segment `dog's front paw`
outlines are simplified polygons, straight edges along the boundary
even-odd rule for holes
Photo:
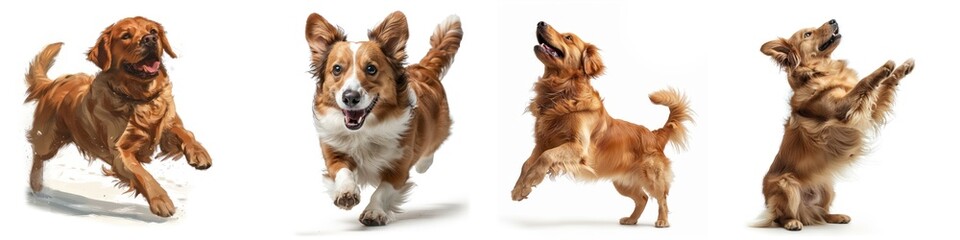
[[[334,205],[342,209],[346,210],[350,210],[355,206],[359,204],[360,200],[359,191],[355,190],[356,191],[347,191],[337,194],[334,200]]]
[[[527,196],[531,193],[532,189],[531,187],[522,186],[518,185],[513,189],[512,194],[512,199],[515,201],[521,201],[527,198]]]
[[[183,148],[189,165],[199,170],[203,170],[208,169],[212,165],[212,161],[208,153],[204,147],[198,143],[185,145]]]
[[[383,226],[392,220],[390,214],[380,209],[366,209],[360,216],[359,220],[363,225],[368,226]]]
[[[901,77],[905,76],[909,74],[913,71],[914,67],[914,58],[913,60],[912,58],[907,60],[902,64],[895,70],[895,74],[899,77]]]
[[[845,224],[849,223],[852,219],[848,216],[843,214],[830,214],[826,215],[825,220],[827,223],[840,224]]]
[[[149,206],[152,213],[158,216],[163,217],[169,217],[173,215],[176,210],[173,203],[169,197],[165,194],[161,194],[160,196],[151,197],[148,201]]]
[[[636,225],[637,223],[637,219],[633,219],[629,217],[624,217],[619,220],[619,224],[624,225]]]
[[[798,231],[802,230],[803,226],[803,225],[799,220],[795,219],[789,219],[784,225],[783,223],[783,228],[790,231]]]

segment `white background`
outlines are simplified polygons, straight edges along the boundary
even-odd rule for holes
[[[840,3],[833,1],[800,1],[773,3],[686,1],[671,3],[645,3],[590,1],[514,1],[486,2],[446,1],[335,1],[240,3],[27,1],[2,3],[0,17],[3,42],[0,46],[0,105],[6,115],[0,128],[5,163],[0,168],[0,206],[6,234],[17,236],[107,238],[134,236],[152,238],[215,236],[368,238],[378,236],[426,237],[431,238],[490,236],[638,238],[649,237],[707,236],[711,238],[793,236],[859,238],[947,234],[958,211],[952,201],[957,156],[950,155],[958,129],[953,127],[956,77],[950,74],[958,53],[954,24],[960,20],[948,7],[915,2]],[[164,59],[173,81],[178,113],[211,153],[215,164],[207,172],[194,172],[183,162],[156,162],[150,171],[171,178],[167,189],[182,189],[176,218],[160,224],[128,218],[66,214],[27,203],[30,148],[24,136],[32,118],[33,104],[24,104],[23,74],[29,61],[46,43],[66,42],[50,75],[98,70],[84,55],[103,29],[120,18],[142,15],[164,24],[178,59]],[[309,55],[303,35],[306,16],[314,11],[346,29],[350,40],[366,40],[366,32],[393,10],[403,10],[408,17],[411,37],[408,43],[409,62],[416,62],[425,54],[432,29],[450,13],[461,17],[465,34],[457,59],[444,81],[454,117],[453,135],[437,153],[435,164],[426,175],[412,174],[416,184],[402,220],[384,228],[362,228],[356,220],[362,206],[348,212],[334,208],[320,181],[323,164],[309,109],[314,85],[308,73]],[[616,193],[609,182],[579,183],[563,179],[543,182],[523,203],[511,202],[508,194],[532,145],[533,118],[523,111],[532,95],[531,87],[543,70],[533,53],[535,23],[542,20],[599,46],[608,72],[594,82],[612,116],[656,128],[666,119],[667,108],[649,103],[647,93],[674,86],[688,95],[696,112],[689,151],[668,150],[676,176],[669,200],[671,229],[655,229],[656,204],[652,200],[637,226],[620,227],[616,221],[631,211],[632,202]],[[852,224],[807,227],[800,233],[746,227],[764,208],[759,183],[779,145],[789,90],[783,73],[758,49],[765,41],[788,36],[800,28],[817,26],[832,18],[838,19],[844,39],[833,57],[850,60],[851,67],[866,74],[890,58],[898,63],[913,56],[917,61],[917,69],[902,82],[890,123],[882,129],[871,153],[840,178],[833,210],[851,215]],[[69,183],[99,169],[99,164],[88,165],[70,146],[48,163],[47,182]],[[115,191],[92,198],[112,199],[122,203],[146,205],[144,201]],[[93,179],[104,182],[91,188],[111,189],[108,178]],[[64,188],[60,191],[90,194],[90,189]],[[361,197],[366,201],[372,189],[367,188]]]
[[[668,236],[702,235],[708,224],[704,217],[707,210],[707,130],[710,122],[707,109],[706,66],[706,46],[699,44],[699,31],[676,31],[680,29],[700,28],[698,23],[684,21],[688,16],[670,14],[657,8],[648,8],[624,2],[599,3],[595,2],[568,1],[559,3],[531,2],[506,2],[500,5],[499,38],[500,48],[498,64],[500,68],[499,102],[496,111],[499,115],[499,144],[498,191],[494,195],[501,213],[498,219],[504,230],[520,234],[595,237],[600,231],[604,237],[662,238]],[[534,145],[533,136],[534,118],[525,110],[534,94],[531,88],[543,72],[543,64],[535,57],[533,47],[538,44],[535,33],[538,21],[545,21],[559,31],[577,34],[583,40],[599,47],[607,73],[591,82],[604,100],[604,105],[611,116],[655,129],[662,127],[669,112],[667,107],[651,104],[648,93],[670,87],[678,88],[689,97],[696,124],[688,124],[690,137],[689,150],[681,153],[669,146],[666,154],[672,161],[675,178],[668,198],[670,229],[657,229],[652,227],[657,217],[657,202],[651,199],[636,226],[622,226],[618,224],[620,218],[628,216],[634,210],[634,202],[618,193],[609,181],[582,183],[561,176],[555,181],[546,180],[534,189],[529,198],[518,203],[511,201],[509,193],[519,175],[522,164],[528,157]],[[672,4],[661,8],[676,8],[682,5]]]

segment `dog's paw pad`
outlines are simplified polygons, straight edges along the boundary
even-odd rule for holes
[[[334,205],[340,208],[345,210],[349,210],[353,207],[359,204],[360,200],[359,194],[352,192],[346,192],[338,195],[334,201]]]
[[[637,223],[637,219],[632,219],[629,217],[624,217],[619,220],[619,224],[624,225],[636,225]]]
[[[666,228],[670,226],[669,222],[666,220],[657,220],[655,223],[655,227],[658,228]]]
[[[151,198],[148,202],[151,212],[156,215],[162,217],[169,217],[173,215],[176,210],[172,202],[167,195]]]
[[[827,223],[840,224],[845,224],[849,223],[852,219],[848,216],[843,214],[828,214],[825,219]]]
[[[390,217],[387,213],[382,210],[378,209],[374,209],[370,210],[365,210],[360,216],[359,220],[363,225],[368,226],[384,226],[390,221]]]
[[[803,226],[803,225],[799,220],[793,219],[788,221],[783,226],[784,229],[792,231],[798,231],[802,230]]]

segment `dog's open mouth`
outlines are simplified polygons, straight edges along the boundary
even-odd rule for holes
[[[538,32],[537,35],[538,44],[540,51],[541,51],[546,54],[552,56],[556,58],[562,58],[564,53],[557,48],[549,44],[542,35],[542,34]]]
[[[835,43],[837,39],[841,38],[841,36],[839,33],[839,29],[837,26],[829,39],[819,46],[818,50],[820,51],[824,51],[825,50]]]
[[[158,75],[161,68],[161,62],[159,58],[152,54],[135,63],[123,63],[122,68],[129,74],[137,77],[143,79],[147,79],[155,77]]]
[[[379,99],[379,95],[377,95],[366,108],[362,109],[353,110],[343,109],[342,111],[344,115],[344,122],[346,127],[351,130],[358,130],[363,126],[364,122],[377,103]]]

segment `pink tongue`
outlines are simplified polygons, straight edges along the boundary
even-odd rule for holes
[[[359,122],[359,120],[363,117],[364,113],[362,110],[348,110],[344,111],[346,116],[349,121],[354,122]]]
[[[145,72],[151,73],[151,74],[159,72],[158,71],[160,66],[160,62],[159,61],[155,61],[151,64],[146,64],[142,65],[142,70]]]

